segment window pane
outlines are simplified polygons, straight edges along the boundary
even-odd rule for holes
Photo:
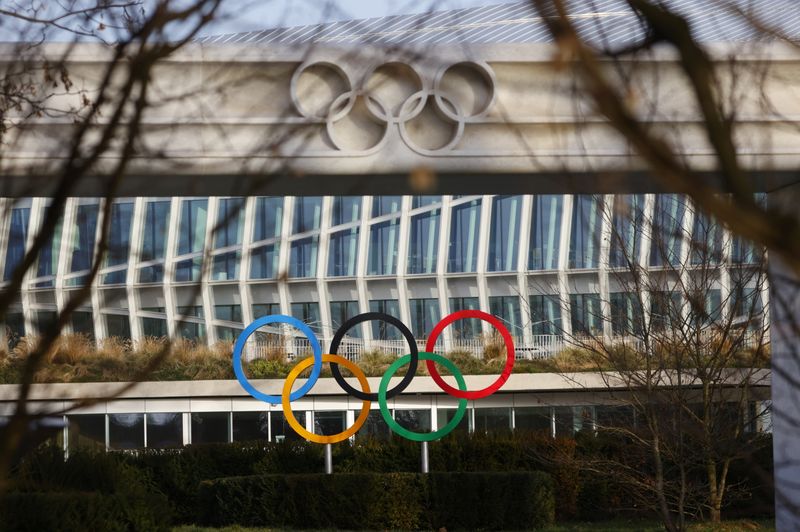
[[[448,272],[474,272],[476,268],[480,215],[480,200],[474,200],[465,204],[454,207],[452,213],[448,262]]]
[[[410,241],[408,255],[408,274],[436,273],[438,249],[438,238],[440,219],[440,212],[438,208],[429,212],[412,217],[410,221]]]
[[[530,240],[530,246],[529,269],[536,270],[557,269],[560,245],[561,223],[563,208],[563,197],[554,195],[541,195],[532,197],[532,220]]]
[[[577,269],[590,268],[598,268],[601,234],[602,208],[602,196],[576,195],[574,199],[569,256],[569,267]]]
[[[320,435],[331,435],[339,433],[346,429],[346,411],[331,411],[329,412],[314,412],[314,433]]]
[[[364,424],[355,436],[357,440],[370,439],[375,439],[384,441],[390,439],[392,432],[391,430],[384,420],[380,411],[376,410],[371,410]]]
[[[453,330],[453,335],[456,340],[468,340],[476,338],[481,334],[482,329],[481,320],[474,318],[456,320],[449,327]],[[476,297],[463,297],[461,298],[450,298],[449,302],[451,312],[457,312],[465,310],[479,310],[479,299]]]
[[[511,412],[509,407],[502,407],[500,408],[476,408],[474,412],[475,420],[475,432],[499,432],[511,430]]]
[[[651,243],[650,266],[657,266],[670,265],[675,266],[679,264],[683,237],[682,223],[685,210],[685,201],[681,196],[674,194],[661,194],[656,196],[654,217],[651,232]]]
[[[374,196],[372,202],[372,218],[397,212],[400,210],[401,204],[402,196]]]
[[[230,415],[226,412],[202,412],[202,413],[191,413],[191,444],[212,443],[225,443],[229,441],[229,429]]]
[[[545,432],[549,435],[552,431],[551,422],[551,411],[550,407],[515,407],[514,412],[515,431],[528,431]]]
[[[296,234],[319,229],[320,225],[322,204],[322,197],[295,197],[293,233]]]
[[[109,314],[106,317],[107,336],[125,339],[130,339],[131,335],[129,317],[125,315]]]
[[[142,323],[143,335],[147,337],[152,337],[159,338],[168,336],[167,323],[165,319],[152,318],[148,317],[142,317]]]
[[[135,449],[144,447],[144,414],[138,413],[131,413],[127,414],[109,414],[109,448],[114,449]]]
[[[9,348],[15,347],[21,338],[25,336],[25,320],[22,312],[7,312],[4,321],[6,335],[8,342]]]
[[[403,338],[399,330],[395,327],[382,321],[371,321],[373,339],[378,340],[397,340]],[[399,306],[398,300],[370,300],[370,311],[384,313],[392,316],[398,318],[400,317]]]
[[[155,260],[164,258],[165,246],[168,228],[170,208],[170,201],[155,201],[147,203],[144,224],[144,230],[142,248],[142,261],[148,261]]]
[[[279,251],[279,244],[270,244],[256,248],[251,251],[251,262],[250,279],[271,279],[276,277],[278,267]]]
[[[186,321],[181,321],[176,324],[176,332],[178,336],[188,339],[197,340],[205,339],[206,334],[205,330],[205,326],[203,323],[199,323]]]
[[[401,410],[399,409],[394,411],[395,417],[395,421],[401,426],[409,430],[422,433],[431,431],[431,413],[430,409],[420,410]]]
[[[370,228],[369,259],[368,272],[369,275],[392,275],[396,273],[396,265],[398,241],[399,223],[399,219],[394,219],[374,225]]]
[[[183,443],[183,423],[182,414],[178,413],[148,413],[146,417],[147,419],[147,446],[153,448],[180,447]]]
[[[70,317],[71,321],[72,333],[83,334],[90,338],[94,338],[94,334],[93,315],[91,311],[74,311]]]
[[[282,412],[276,412],[274,411],[269,413],[271,425],[271,441],[279,442],[284,441],[299,441],[304,440],[291,427],[286,421]],[[303,411],[293,411],[294,416],[300,425],[306,427],[306,417],[307,413]]]
[[[56,224],[56,227],[39,254],[37,269],[37,278],[55,276],[58,268],[59,256],[63,224],[63,216],[60,216]],[[35,283],[34,287],[38,288],[51,287],[55,286],[53,280],[47,280]],[[48,215],[46,211],[45,217]]]
[[[218,203],[218,207],[217,220],[214,229],[214,248],[217,249],[237,245],[241,245],[245,202],[244,198],[221,198]]]
[[[205,238],[207,215],[207,199],[197,199],[195,200],[183,200],[181,207],[181,217],[179,226],[178,251],[178,255],[201,252],[203,249]]]
[[[319,304],[315,302],[300,302],[291,304],[291,312],[292,316],[309,325],[313,329],[318,329],[320,325],[320,321]]]
[[[41,333],[55,327],[57,320],[57,315],[56,311],[49,311],[41,310],[36,312],[36,325],[39,332]]]
[[[92,204],[79,205],[77,209],[74,233],[72,239],[72,251],[70,273],[85,271],[90,269],[94,258],[94,251],[99,205],[96,203]],[[82,284],[87,280],[86,276],[67,280],[66,285],[77,285]]]
[[[233,412],[233,441],[237,442],[267,440],[269,439],[268,412],[265,411],[261,412]]]
[[[78,449],[105,450],[105,433],[106,429],[105,424],[105,415],[101,414],[90,414],[88,415],[71,415],[67,417],[68,423],[68,449],[73,450]]]
[[[518,296],[493,296],[489,298],[490,308],[490,313],[502,320],[509,331],[516,340],[522,337],[522,325],[521,310]]]
[[[331,312],[331,322],[333,327],[337,329],[349,319],[359,314],[359,306],[357,301],[339,301],[339,302],[330,302]],[[362,324],[358,324],[347,331],[347,335],[354,338],[360,338]]]
[[[267,303],[263,304],[253,304],[252,307],[253,317],[256,318],[264,316],[276,314],[280,314],[280,305],[277,303]]]
[[[618,335],[637,334],[641,334],[643,330],[643,316],[641,307],[641,303],[636,294],[616,292],[610,294],[610,308],[613,334]]]
[[[581,334],[596,335],[602,333],[602,317],[600,303],[600,296],[597,294],[570,294],[572,334]]]
[[[357,255],[359,236],[359,228],[356,227],[330,235],[328,274],[330,276],[354,276],[356,273]]]
[[[312,277],[316,275],[317,265],[318,241],[318,237],[315,236],[291,242],[289,272],[289,276],[297,278],[308,277]]]
[[[360,210],[362,199],[360,196],[338,196],[333,199],[332,225],[334,226],[354,222],[360,220]]]
[[[418,195],[416,196],[412,196],[412,209],[414,209],[441,203],[442,197],[438,195]]]
[[[491,228],[491,234],[489,244],[488,271],[512,271],[517,269],[517,263],[522,196],[496,196],[493,200]]]
[[[562,335],[561,310],[559,295],[532,295],[530,298],[530,309],[532,324],[532,333],[535,335]]]
[[[283,213],[283,197],[258,197],[256,200],[256,210],[255,215],[253,241],[256,242],[280,236]]]
[[[30,207],[21,207],[12,209],[11,216],[6,254],[4,274],[4,280],[10,280],[13,273],[17,266],[22,262],[25,252],[30,214]]]
[[[235,280],[238,279],[239,271],[239,265],[241,256],[239,251],[220,254],[213,257],[212,270],[211,279],[217,281]]]
[[[641,235],[644,228],[644,195],[617,195],[614,199],[614,209],[609,262],[612,267],[626,267],[630,264],[638,265],[639,261]]]
[[[214,310],[215,318],[219,320],[238,322],[242,322],[242,315],[241,306],[237,304],[231,305],[215,305]]]
[[[438,299],[432,298],[409,300],[411,322],[411,329],[416,339],[425,339],[432,330],[436,323],[440,321],[440,312]]]
[[[441,429],[454,418],[457,411],[456,409],[451,409],[437,408],[437,425],[439,429]],[[455,428],[454,428],[452,433],[467,434],[469,430],[470,409],[467,409],[464,416]]]

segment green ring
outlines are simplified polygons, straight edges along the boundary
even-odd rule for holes
[[[431,441],[438,439],[446,435],[456,428],[465,415],[468,403],[468,399],[460,399],[455,416],[442,428],[429,433],[418,433],[408,430],[397,423],[392,417],[386,402],[389,382],[400,367],[410,362],[411,355],[405,355],[394,362],[384,374],[381,380],[378,392],[378,401],[383,419],[394,432],[407,439],[418,442]],[[454,375],[460,390],[466,391],[467,387],[463,376],[454,363],[440,355],[428,352],[419,352],[419,360],[430,360],[443,365]]]

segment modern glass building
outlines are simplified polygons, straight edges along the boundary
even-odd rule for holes
[[[627,293],[624,278],[633,261],[651,275],[677,279],[711,263],[718,264],[705,289],[706,307],[717,317],[746,312],[749,303],[767,307],[766,282],[735,283],[737,272],[759,260],[755,249],[694,211],[688,199],[675,195],[489,195],[481,196],[447,196],[123,198],[112,202],[108,251],[86,304],[72,315],[67,332],[88,334],[96,339],[165,336],[229,342],[254,318],[273,313],[292,315],[311,325],[325,346],[339,325],[359,312],[380,311],[399,317],[421,342],[443,316],[461,309],[482,309],[503,319],[521,351],[544,353],[560,347],[561,338],[579,335],[629,335],[632,322],[662,315],[663,297],[652,293],[646,309]],[[14,310],[5,317],[8,341],[36,334],[54,320],[73,292],[86,282],[103,224],[103,200],[79,198],[69,200],[62,220],[26,278]],[[48,199],[4,200],[0,267],[7,282],[38,231],[48,207]],[[367,322],[349,331],[353,341],[403,345],[398,330]],[[478,322],[464,321],[447,328],[442,341],[449,345],[469,345],[491,330]]]

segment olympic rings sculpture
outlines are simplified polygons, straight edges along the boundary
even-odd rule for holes
[[[358,315],[346,321],[336,332],[331,342],[330,353],[325,354],[313,332],[306,324],[295,318],[283,315],[269,315],[257,319],[241,332],[235,344],[233,352],[233,369],[239,383],[252,397],[272,405],[281,405],[287,422],[294,431],[309,441],[324,444],[336,443],[348,439],[358,431],[367,420],[372,401],[377,401],[383,418],[392,431],[412,441],[433,441],[446,435],[458,425],[465,415],[468,401],[486,397],[498,391],[508,379],[514,367],[515,353],[512,335],[498,318],[479,310],[463,310],[448,315],[433,328],[424,352],[420,352],[411,331],[397,318],[383,313],[371,312]],[[488,322],[502,335],[507,351],[506,362],[500,375],[492,384],[480,390],[468,391],[464,377],[452,361],[434,352],[436,341],[446,327],[456,320],[474,318]],[[280,396],[266,394],[256,389],[249,381],[244,373],[242,355],[247,339],[257,330],[266,325],[281,323],[290,325],[301,331],[309,339],[313,355],[299,362],[288,374]],[[372,392],[365,374],[356,364],[336,353],[347,331],[361,322],[377,320],[396,326],[409,344],[410,353],[400,357],[390,366],[381,378],[377,392]],[[391,415],[387,400],[400,394],[409,386],[416,374],[419,360],[424,360],[430,376],[444,392],[459,399],[455,415],[445,426],[433,432],[423,433],[414,432],[399,425]],[[320,375],[323,363],[329,363],[332,375],[339,386],[347,393],[362,401],[362,408],[353,425],[340,433],[332,435],[320,435],[310,432],[298,422],[292,411],[291,403],[307,394],[316,383]],[[436,364],[444,366],[455,378],[458,388],[450,386],[439,373]],[[347,382],[340,371],[340,365],[348,369],[356,378],[361,389],[357,389]],[[408,365],[408,369],[400,382],[390,389],[390,381],[401,367]],[[292,392],[293,385],[301,374],[311,368],[307,382],[297,390]]]

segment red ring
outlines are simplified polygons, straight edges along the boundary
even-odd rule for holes
[[[430,375],[440,388],[450,395],[459,398],[475,400],[489,396],[498,390],[508,379],[512,372],[515,360],[515,351],[512,337],[502,322],[490,314],[477,310],[463,310],[451,314],[442,319],[433,329],[426,345],[425,352],[433,352],[437,338],[446,326],[457,320],[467,318],[477,318],[488,322],[494,326],[502,335],[507,348],[507,360],[503,371],[497,380],[489,386],[481,390],[473,391],[463,391],[452,387],[445,382],[436,369],[435,363],[431,360],[426,361],[427,368]]]

